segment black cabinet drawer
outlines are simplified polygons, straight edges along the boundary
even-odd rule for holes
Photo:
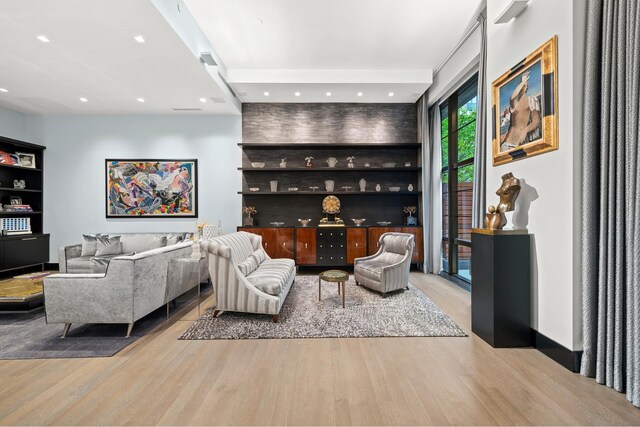
[[[31,265],[44,263],[48,262],[49,256],[49,235],[39,236],[32,236],[26,235],[24,236],[7,239],[0,243],[4,246],[4,255],[2,269],[5,270]]]
[[[316,238],[317,246],[317,265],[342,265],[346,264],[346,229],[318,229]]]

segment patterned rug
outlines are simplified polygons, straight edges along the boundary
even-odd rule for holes
[[[123,324],[73,324],[66,339],[60,339],[63,329],[63,324],[46,324],[44,309],[36,312],[20,314],[14,313],[0,313],[0,360],[17,359],[85,358],[98,357],[108,357],[112,356],[133,343],[157,327],[166,323],[166,307],[163,306],[139,320],[135,324],[130,338],[125,338],[127,325]],[[197,298],[196,292],[188,292],[176,300],[170,311],[171,316],[183,308],[196,303]],[[202,296],[213,291],[210,285],[203,285]]]
[[[281,310],[279,323],[273,323],[270,315],[225,312],[220,314],[218,318],[213,317],[213,308],[206,311],[179,339],[184,340],[298,338],[341,337],[460,337],[468,336],[446,314],[419,290],[412,285],[406,290],[402,290],[391,293],[386,297],[355,284],[352,275],[346,285],[346,308],[342,309],[342,297],[337,294],[337,284],[323,282],[322,294],[323,300],[318,302],[318,276],[297,276]]]

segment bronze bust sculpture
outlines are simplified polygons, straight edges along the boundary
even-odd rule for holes
[[[519,194],[521,188],[520,181],[510,172],[502,176],[502,184],[496,192],[500,199],[500,202],[496,208],[492,205],[488,207],[488,212],[485,217],[485,227],[494,230],[501,230],[507,224],[505,213],[515,210],[515,202]]]

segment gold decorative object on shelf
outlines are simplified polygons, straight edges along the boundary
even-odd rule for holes
[[[322,203],[323,212],[327,215],[320,220],[320,225],[323,226],[334,225],[343,226],[344,224],[343,220],[336,216],[340,211],[341,206],[340,201],[335,195],[330,195],[325,197]]]
[[[515,202],[519,194],[521,187],[519,179],[515,178],[511,172],[510,172],[502,176],[502,184],[496,192],[500,199],[500,201],[497,207],[492,205],[488,206],[488,212],[485,216],[485,228],[492,230],[502,230],[507,223],[505,212],[512,212],[515,208]]]
[[[340,201],[337,197],[333,195],[329,195],[323,200],[322,204],[323,212],[329,214],[336,214],[340,212],[340,208],[341,206]]]

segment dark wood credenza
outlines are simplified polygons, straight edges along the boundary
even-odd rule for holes
[[[373,226],[363,227],[348,226],[340,227],[325,227],[309,226],[307,227],[238,227],[238,231],[243,231],[263,236],[263,246],[268,255],[273,258],[287,258],[294,259],[297,265],[308,266],[346,266],[353,265],[354,258],[371,255],[377,252],[379,236],[387,232],[400,232],[413,234],[415,238],[415,248],[412,261],[415,265],[423,262],[423,231],[421,226],[406,226],[384,227]]]

